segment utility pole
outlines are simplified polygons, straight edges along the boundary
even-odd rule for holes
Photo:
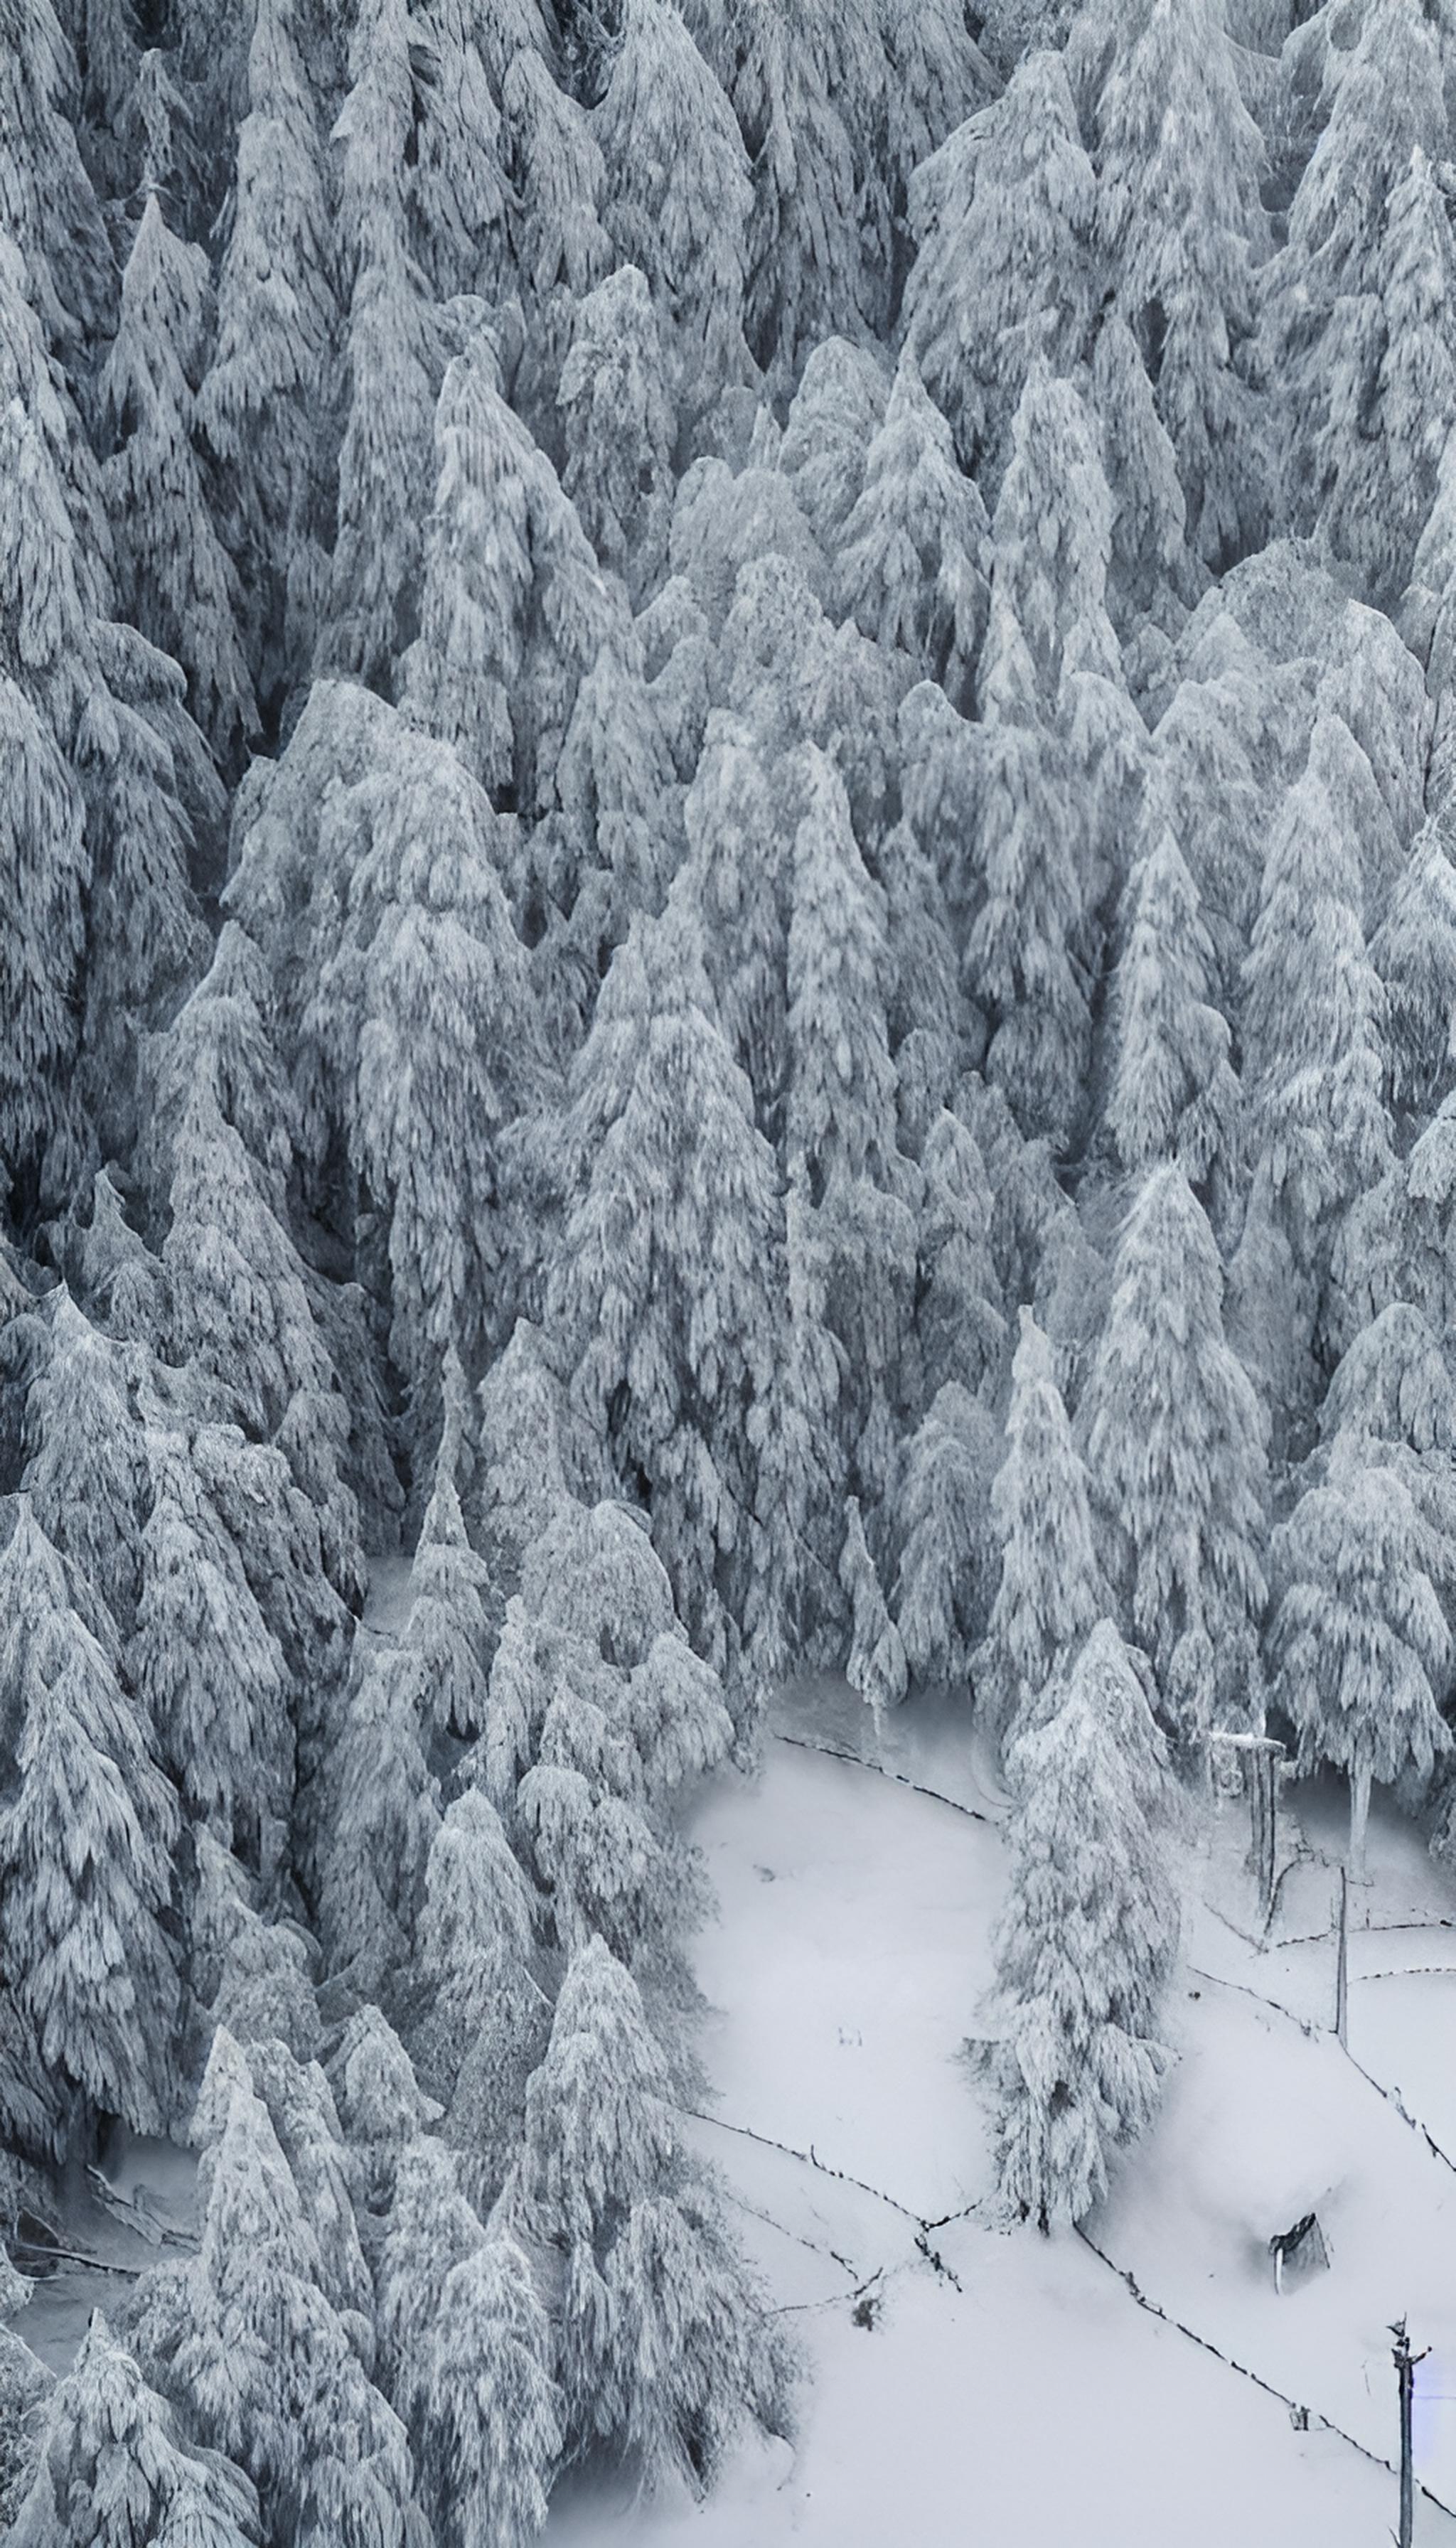
[[[1347,1968],[1347,1871],[1342,1864],[1339,1870],[1339,1892],[1335,2007],[1335,2033],[1341,2048],[1347,2049],[1348,1973]]]
[[[1429,2348],[1416,2355],[1411,2355],[1405,2318],[1389,2328],[1396,2338],[1393,2359],[1398,2372],[1401,2431],[1400,2499],[1400,2524],[1397,2548],[1413,2548],[1413,2499],[1412,2426],[1413,2375],[1415,2366],[1425,2358]]]

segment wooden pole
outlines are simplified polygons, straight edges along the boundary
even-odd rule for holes
[[[1250,1808],[1250,1845],[1249,1864],[1255,1879],[1266,1928],[1272,1917],[1277,1869],[1277,1816],[1278,1765],[1285,1752],[1284,1743],[1264,1735],[1217,1728],[1210,1733],[1210,1746],[1221,1744],[1232,1747],[1241,1758],[1243,1786]]]
[[[1411,2355],[1405,2319],[1390,2327],[1396,2338],[1393,2358],[1398,2374],[1401,2432],[1399,2548],[1413,2548],[1413,2460],[1412,2445],[1413,2372],[1418,2362],[1426,2358],[1426,2349],[1417,2355]]]
[[[1335,2032],[1341,2047],[1347,2050],[1347,2015],[1348,1993],[1347,1949],[1347,1872],[1342,1865],[1339,1871],[1339,1891],[1335,2012]]]

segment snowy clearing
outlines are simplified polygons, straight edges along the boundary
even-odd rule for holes
[[[1310,2412],[1310,2430],[1295,2429],[1287,2407],[1170,2324],[1158,2323],[1076,2235],[1000,2230],[974,2216],[924,2231],[919,2223],[982,2204],[992,2188],[977,2094],[956,2055],[990,1971],[987,1929],[1005,1877],[997,1830],[870,1770],[774,1739],[756,1783],[722,1775],[695,1820],[722,1910],[698,1944],[697,1974],[715,2010],[703,2047],[718,2093],[715,2122],[691,2128],[724,2172],[775,2307],[794,2313],[809,2368],[796,2450],[750,2448],[705,2506],[569,2485],[560,2490],[547,2536],[561,2548],[695,2541],[707,2548],[856,2548],[891,2538],[944,2548],[977,2535],[1104,2548],[1150,2548],[1174,2535],[1191,2548],[1283,2548],[1294,2539],[1364,2548],[1392,2527],[1396,2483],[1382,2466],[1397,2442],[1388,2322],[1404,2311],[1430,2357],[1417,2380],[1416,2464],[1424,2485],[1456,2506],[1455,2401],[1456,2284],[1456,2177],[1323,2031],[1304,2032],[1299,2018],[1329,2017],[1330,1943],[1254,1954],[1216,1916],[1189,1904],[1185,1962],[1172,1995],[1179,2058],[1158,2122],[1087,2232],[1153,2304]],[[1362,1982],[1361,1971],[1451,1957],[1456,1936],[1425,1928],[1351,1938],[1351,2053],[1456,2141],[1456,2065],[1444,2051],[1456,1974]],[[917,1709],[889,1722],[885,1766],[981,1812],[996,1812],[996,1786],[946,1713]],[[1453,1904],[1409,1828],[1376,1816],[1368,1905],[1372,1922],[1452,1917]],[[1265,2242],[1315,2204],[1327,2230],[1331,2270],[1276,2298]],[[870,1729],[827,1686],[779,1719],[798,1739],[855,1751]],[[1420,2500],[1415,2534],[1421,2548],[1456,2539],[1456,2517]],[[1325,1839],[1320,1792],[1302,1797],[1314,1846]],[[1242,1828],[1233,1807],[1220,1821],[1218,1846],[1236,1852]],[[1299,1894],[1310,1897],[1324,1869],[1304,1866]],[[1296,2010],[1292,2018],[1258,2003],[1256,1989]]]

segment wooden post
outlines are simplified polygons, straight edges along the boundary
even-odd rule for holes
[[[1209,1744],[1226,1744],[1240,1755],[1243,1782],[1250,1809],[1250,1864],[1258,1888],[1265,1924],[1272,1916],[1277,1869],[1277,1811],[1278,1764],[1286,1752],[1283,1743],[1262,1734],[1213,1729]]]
[[[1348,1886],[1346,1869],[1342,1865],[1339,1871],[1339,1890],[1335,2007],[1335,2032],[1342,2048],[1347,2049],[1347,2011],[1348,1989],[1347,1953],[1347,1902]]]
[[[1413,2372],[1418,2362],[1426,2358],[1427,2348],[1417,2355],[1411,2355],[1405,2319],[1390,2327],[1396,2338],[1393,2357],[1398,2374],[1401,2433],[1399,2548],[1413,2548],[1413,2494],[1414,2490],[1412,2444]]]

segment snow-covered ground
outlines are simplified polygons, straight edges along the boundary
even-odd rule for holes
[[[1395,2384],[1387,2326],[1404,2312],[1430,2356],[1418,2373],[1417,2455],[1424,2483],[1456,2507],[1456,2175],[1381,2091],[1391,2087],[1456,2156],[1456,1898],[1405,1825],[1376,1819],[1370,1887],[1352,1895],[1350,2055],[1327,2033],[1333,1996],[1332,1868],[1313,1855],[1284,1879],[1277,1933],[1306,1941],[1261,1954],[1202,1903],[1207,1893],[1238,1912],[1239,1809],[1226,1807],[1212,1863],[1195,1866],[1172,2031],[1179,2057],[1159,2123],[1087,2230],[1109,2259],[1188,2333],[1140,2309],[1128,2285],[1078,2237],[1005,2230],[977,2212],[991,2182],[977,2092],[957,2054],[988,1973],[988,1927],[1005,1876],[995,1781],[946,1715],[912,1709],[886,1734],[885,1767],[992,1817],[983,1821],[864,1768],[773,1740],[757,1782],[720,1778],[695,1818],[722,1909],[699,1943],[698,1975],[716,2011],[703,2047],[718,2092],[715,2122],[691,2128],[721,2167],[776,2307],[792,2314],[808,2365],[797,2447],[748,2448],[706,2506],[568,2488],[551,2517],[552,2548],[777,2548],[1014,2539],[1030,2548],[1371,2547],[1394,2527]],[[1315,2206],[1329,2239],[1331,2269],[1276,2297],[1265,2242]],[[866,1735],[844,1695],[827,1688],[799,1696],[779,1721],[799,1739],[856,1750]],[[1304,1793],[1291,1836],[1333,1859],[1339,1843],[1337,1796]],[[1456,2539],[1456,2519],[1422,2499],[1415,2523],[1420,2548]]]

